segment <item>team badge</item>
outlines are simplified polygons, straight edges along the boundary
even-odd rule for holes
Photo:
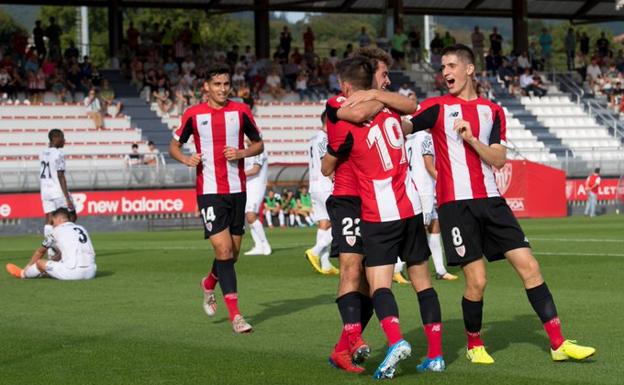
[[[455,247],[455,249],[457,253],[460,257],[464,257],[465,255],[466,249],[464,245],[457,247]]]
[[[356,241],[356,237],[354,236],[346,236],[346,241],[352,248],[355,245]]]
[[[500,169],[495,171],[495,178],[496,184],[502,196],[507,191],[511,184],[512,178],[512,163],[507,163]]]
[[[205,226],[208,232],[212,231],[212,224],[213,223],[209,222],[205,224]]]

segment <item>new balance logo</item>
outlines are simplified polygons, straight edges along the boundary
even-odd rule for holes
[[[453,118],[454,118],[459,116],[459,112],[455,111],[457,112],[453,112],[448,115]]]
[[[201,121],[200,125],[203,126],[205,126],[209,124],[209,121]]]

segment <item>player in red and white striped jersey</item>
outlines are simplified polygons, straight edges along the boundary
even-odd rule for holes
[[[444,49],[442,56],[442,73],[449,91],[448,95],[424,101],[410,123],[404,124],[404,132],[409,133],[420,130],[431,129],[436,153],[435,164],[438,175],[436,183],[440,222],[448,265],[460,265],[466,278],[466,286],[462,302],[462,306],[467,338],[467,357],[472,363],[490,364],[495,361],[486,351],[480,336],[482,320],[483,296],[486,283],[486,270],[483,255],[490,261],[507,258],[523,281],[529,301],[540,318],[550,339],[552,360],[585,359],[594,354],[595,349],[577,345],[562,337],[560,323],[552,296],[542,277],[538,263],[533,255],[528,242],[514,215],[497,189],[492,167],[502,167],[507,159],[504,145],[506,130],[504,112],[499,106],[477,95],[473,78],[475,69],[474,56],[470,48],[459,44]]]
[[[411,346],[402,338],[398,318],[398,307],[390,289],[397,255],[407,263],[410,276],[421,306],[421,314],[429,342],[430,353],[435,352],[435,356],[425,360],[422,370],[444,370],[444,365],[441,355],[441,319],[439,301],[430,281],[427,264],[430,253],[428,246],[416,187],[408,173],[408,165],[399,115],[395,112],[385,108],[369,121],[358,125],[343,121],[336,123],[335,134],[329,142],[328,153],[323,161],[323,173],[327,175],[332,172],[339,159],[349,158],[358,183],[357,188],[362,201],[362,216],[361,227],[365,258],[366,275],[372,294],[373,306],[388,340],[389,347],[386,357],[375,373],[374,378],[392,378],[398,362],[411,354]],[[343,92],[347,97],[355,91],[369,89],[372,81],[372,67],[363,57],[355,57],[342,62],[337,66]],[[435,367],[428,365],[435,360]]]
[[[247,105],[229,100],[230,88],[230,70],[228,66],[216,65],[208,70],[204,88],[208,96],[208,101],[191,107],[184,112],[180,126],[176,131],[170,145],[170,153],[173,158],[186,165],[197,169],[197,180],[196,185],[198,205],[204,222],[205,238],[210,240],[215,252],[215,260],[208,276],[201,281],[204,292],[204,308],[209,317],[216,313],[216,304],[214,289],[219,282],[234,330],[238,333],[251,332],[252,328],[242,317],[238,308],[238,301],[236,275],[234,265],[238,258],[244,228],[246,195],[246,180],[244,168],[244,158],[254,156],[263,152],[263,144],[260,132]],[[181,148],[192,135],[197,152],[190,156],[183,155]],[[244,142],[245,135],[252,143],[245,149]]]

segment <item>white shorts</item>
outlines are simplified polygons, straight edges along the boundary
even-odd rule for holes
[[[326,206],[326,202],[332,192],[313,192],[309,194],[311,194],[312,208],[312,216],[315,221],[325,220],[329,220],[329,217]]]
[[[46,273],[52,278],[60,280],[85,280],[94,278],[96,274],[97,266],[94,264],[90,266],[86,267],[76,267],[73,269],[68,268],[61,262],[49,260],[46,264]]]
[[[60,208],[66,208],[68,207],[66,199],[63,196],[62,198],[46,199],[42,199],[43,211],[47,214],[52,212]]]
[[[266,190],[266,186],[261,189],[248,189],[246,193],[246,198],[245,213],[252,212],[258,214],[263,203]]]

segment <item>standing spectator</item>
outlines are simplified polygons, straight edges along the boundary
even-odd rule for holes
[[[396,27],[395,32],[391,39],[391,51],[392,57],[401,69],[405,69],[405,49],[408,38],[406,34],[405,34],[400,27]]]
[[[87,109],[87,116],[92,119],[97,130],[103,129],[103,122],[102,109],[100,101],[96,94],[95,88],[91,88],[88,93],[83,102],[84,105]]]
[[[408,39],[410,44],[410,56],[411,62],[421,62],[421,51],[422,53],[421,44],[421,35],[420,31],[416,25],[414,25],[408,35]]]
[[[49,52],[49,56],[54,60],[60,60],[61,52],[61,45],[60,36],[62,32],[61,28],[56,23],[54,17],[49,17],[49,24],[45,31],[45,34],[48,39]]]
[[[135,52],[138,50],[139,46],[139,39],[140,35],[139,31],[135,28],[133,23],[134,22],[130,21],[129,26],[126,32],[126,37],[128,46],[130,50]]]
[[[144,178],[143,171],[140,167],[143,163],[143,156],[139,152],[138,144],[134,143],[131,147],[131,153],[125,156],[124,161],[126,167],[130,173],[128,179],[128,183],[132,182],[132,179],[136,180],[136,183],[142,183]]]
[[[314,50],[314,45],[315,37],[311,27],[309,26],[308,25],[306,32],[305,31],[303,35],[304,47],[304,52],[313,52]]]
[[[480,30],[479,26],[475,26],[474,31],[471,35],[472,47],[473,49],[478,72],[483,71],[484,65],[484,39],[485,39],[483,34]]]
[[[282,54],[282,59],[287,60],[289,59],[290,53],[292,40],[292,36],[290,31],[289,30],[288,26],[283,26],[283,30],[280,34],[280,39],[279,48]]]
[[[35,28],[33,30],[33,38],[38,57],[41,61],[46,55],[46,50],[45,46],[44,39],[45,32],[41,25],[41,20],[37,20],[35,24]]]
[[[566,52],[567,65],[568,71],[574,71],[574,66],[576,46],[576,36],[573,29],[569,27],[567,34],[566,34],[564,43]]]
[[[587,193],[587,201],[585,210],[584,215],[591,217],[596,217],[596,209],[598,198],[598,192],[599,186],[601,182],[600,172],[600,168],[595,168],[593,173],[587,177],[585,184],[585,188]]]
[[[362,26],[361,29],[360,33],[357,35],[356,39],[358,42],[360,48],[368,46],[372,43],[372,40],[370,36],[367,32],[367,31],[366,27]]]
[[[174,36],[175,31],[171,24],[171,20],[166,20],[162,33],[161,39],[162,49],[162,54],[165,56],[171,56],[174,42]]]
[[[489,36],[490,43],[490,47],[492,50],[495,56],[497,56],[501,54],[502,50],[503,38],[498,32],[498,31],[497,27],[493,27],[492,33]]]
[[[63,55],[65,60],[68,65],[72,65],[73,63],[77,63],[80,55],[80,53],[73,40],[69,40],[69,47],[64,51],[64,55]]]
[[[449,33],[451,32],[447,30],[442,40],[443,40],[443,45],[445,48],[454,45],[456,42],[455,38]]]
[[[435,32],[434,37],[430,43],[431,54],[439,54],[444,46],[443,42],[438,32]]]
[[[82,78],[79,67],[77,63],[73,63],[66,77],[66,84],[72,98],[72,102],[76,102],[76,94],[79,92],[84,92],[84,88]]]
[[[539,43],[541,47],[542,59],[545,69],[551,69],[552,45],[553,41],[551,36],[547,29],[548,28],[543,28],[541,34],[539,38]]]
[[[601,32],[600,38],[597,39],[596,44],[597,49],[600,57],[604,57],[608,55],[609,49],[609,41],[606,37],[605,32]]]
[[[580,51],[582,55],[587,56],[589,53],[589,48],[590,40],[588,36],[584,30],[579,37],[580,47]]]

